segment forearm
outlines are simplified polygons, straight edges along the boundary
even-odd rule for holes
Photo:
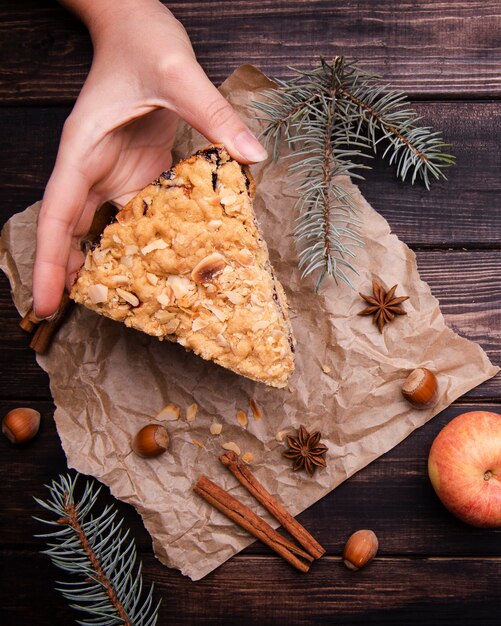
[[[168,13],[172,15],[164,5],[158,0],[59,0],[60,4],[66,8],[79,18],[87,27],[93,39],[97,38],[103,30],[107,30],[120,21],[121,17],[135,13],[141,14],[143,18],[147,15],[157,12]]]

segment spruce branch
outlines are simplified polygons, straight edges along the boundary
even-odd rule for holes
[[[264,91],[264,100],[252,102],[259,112],[258,118],[266,122],[262,135],[275,160],[279,158],[280,144],[283,138],[291,149],[289,171],[296,184],[299,196],[296,207],[299,213],[295,233],[299,248],[299,266],[304,277],[318,271],[317,291],[326,275],[351,285],[347,271],[357,271],[351,260],[356,256],[354,248],[363,244],[357,234],[360,223],[356,215],[355,203],[337,180],[342,175],[363,179],[361,171],[370,167],[359,160],[376,154],[380,144],[387,144],[381,156],[396,166],[396,176],[402,179],[421,180],[429,190],[431,178],[445,178],[444,169],[454,164],[454,157],[443,151],[447,146],[439,133],[418,125],[419,117],[409,106],[406,94],[391,90],[374,75],[368,73],[342,57],[336,57],[330,64],[321,58],[320,65],[308,71],[291,68],[295,75],[287,81],[277,80],[277,88]]]
[[[159,607],[153,604],[153,586],[144,594],[141,563],[136,567],[137,555],[134,539],[129,539],[129,531],[122,528],[123,520],[117,518],[117,509],[108,505],[96,517],[93,511],[101,488],[95,490],[92,482],[88,481],[78,502],[74,499],[78,473],[75,477],[61,476],[48,485],[50,496],[46,501],[34,498],[38,504],[56,517],[52,520],[36,519],[55,528],[53,532],[36,536],[47,539],[48,549],[44,551],[56,566],[66,572],[78,576],[81,580],[70,582],[59,582],[59,590],[65,598],[73,602],[70,606],[89,615],[86,620],[76,622],[84,626],[98,625],[103,626],[123,625],[128,626],[155,626]]]

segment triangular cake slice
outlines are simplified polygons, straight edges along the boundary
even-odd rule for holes
[[[105,228],[98,246],[89,251],[71,292],[71,298],[102,315],[159,338],[175,341],[200,356],[246,377],[276,387],[284,387],[294,368],[294,343],[283,288],[274,275],[266,244],[259,231],[252,205],[254,184],[248,168],[233,160],[222,146],[210,146],[178,164],[140,192],[118,213],[114,222]]]

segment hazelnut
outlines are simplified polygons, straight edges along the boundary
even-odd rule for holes
[[[41,416],[39,412],[30,408],[17,408],[8,412],[3,419],[2,424],[2,432],[12,443],[17,444],[25,443],[33,438],[37,433],[39,429]]]
[[[150,424],[144,427],[134,436],[132,443],[132,449],[139,456],[147,458],[152,458],[161,455],[166,451],[169,445],[169,436],[167,430],[164,426],[157,424]]]
[[[192,270],[191,277],[194,282],[200,284],[209,283],[213,281],[215,275],[220,272],[225,268],[226,264],[225,258],[221,254],[214,252],[203,258]]]
[[[416,409],[426,409],[435,406],[438,400],[438,383],[435,374],[426,368],[418,368],[413,370],[404,382],[402,386],[402,393],[405,399]]]
[[[378,550],[379,543],[377,537],[372,530],[359,530],[352,534],[346,543],[343,553],[343,560],[345,565],[352,570],[357,570],[367,565],[375,556]]]

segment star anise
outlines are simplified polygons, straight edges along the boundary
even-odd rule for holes
[[[288,436],[287,439],[290,449],[283,453],[283,456],[293,460],[293,471],[297,471],[304,468],[311,477],[313,475],[317,467],[326,467],[326,462],[324,456],[328,449],[326,446],[320,443],[321,434],[318,430],[310,434],[305,427],[301,425],[296,436]]]
[[[399,306],[410,297],[406,296],[395,297],[395,292],[398,285],[394,285],[390,290],[386,291],[382,285],[377,279],[373,279],[372,286],[374,296],[365,295],[359,292],[359,295],[370,305],[357,314],[359,315],[374,315],[374,322],[378,327],[380,333],[382,333],[384,326],[395,318],[395,315],[406,315],[406,312]]]

